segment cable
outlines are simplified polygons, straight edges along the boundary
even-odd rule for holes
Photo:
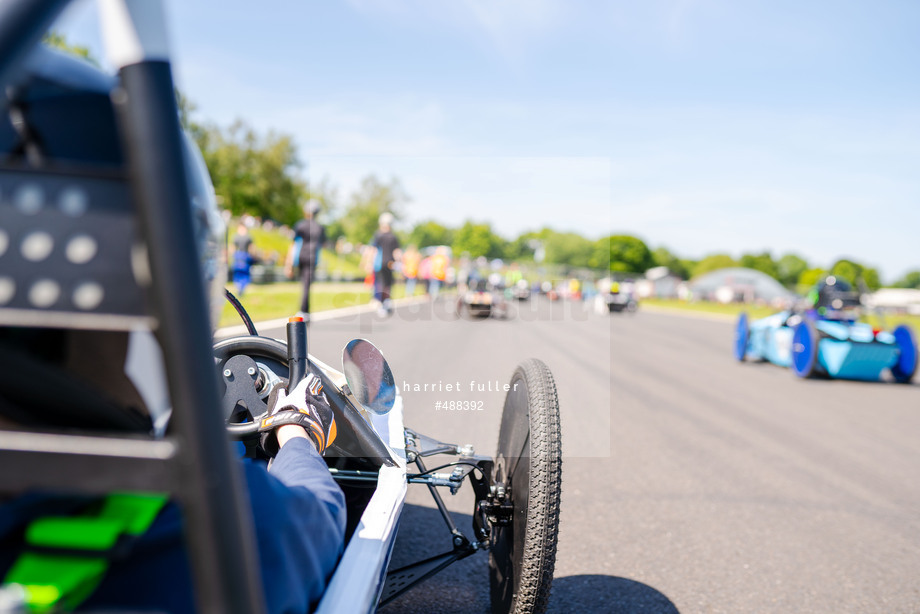
[[[258,333],[250,317],[240,302],[229,290],[225,288],[225,295],[227,299],[235,309],[243,321],[250,335],[254,336],[258,336]]]

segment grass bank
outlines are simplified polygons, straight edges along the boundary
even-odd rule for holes
[[[682,301],[678,299],[667,299],[649,298],[640,300],[640,307],[647,305],[675,310],[733,316],[737,316],[742,312],[747,312],[751,318],[761,318],[776,312],[770,307],[752,305],[736,304],[725,304],[701,301],[692,302]]]
[[[266,230],[258,226],[249,230],[255,254],[266,260],[275,259],[281,266],[293,241],[288,238],[278,229]],[[350,278],[365,276],[360,267],[360,255],[356,253],[338,255],[334,250],[324,248],[321,252],[318,269],[330,276],[352,277]],[[236,223],[230,223],[230,231],[228,234],[228,253],[232,253],[233,245],[236,229]]]
[[[302,290],[300,282],[283,282],[263,285],[249,285],[243,297],[238,297],[252,318],[256,322],[291,316],[299,310]],[[316,312],[366,304],[372,299],[371,288],[361,283],[325,282],[318,282],[311,285],[311,311]],[[241,324],[240,319],[231,305],[228,303],[224,305],[219,327]],[[405,296],[405,286],[396,284],[393,289],[393,298],[401,298]],[[235,294],[235,288],[232,284],[227,287]]]
[[[658,299],[650,298],[641,301],[641,305],[649,305],[663,308],[683,311],[722,314],[737,317],[741,312],[745,312],[753,319],[761,318],[776,313],[775,309],[769,307],[736,303],[726,304],[700,301],[694,302],[683,301],[676,299]],[[860,319],[882,329],[889,329],[901,324],[907,324],[914,328],[916,333],[920,334],[920,316],[901,314],[893,314],[880,316],[873,314],[867,314]]]

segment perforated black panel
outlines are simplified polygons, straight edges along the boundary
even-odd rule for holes
[[[132,251],[136,242],[136,222],[127,181],[115,176],[39,172],[0,167],[0,324],[50,326],[68,328],[128,329],[140,323],[149,324],[143,293],[136,279],[132,265]]]

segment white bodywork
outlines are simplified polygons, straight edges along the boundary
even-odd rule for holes
[[[403,401],[397,390],[395,405],[386,415],[368,414],[370,424],[391,450],[397,466],[380,468],[375,494],[370,500],[317,609],[317,614],[351,614],[375,611],[386,577],[387,566],[396,536],[399,518],[405,499],[407,490],[403,412]],[[344,375],[311,356],[311,361],[322,369],[339,387],[345,381]]]

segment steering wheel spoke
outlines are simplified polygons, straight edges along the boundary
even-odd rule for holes
[[[259,421],[268,413],[268,408],[259,391],[265,386],[260,382],[265,378],[254,359],[246,355],[235,355],[226,360],[222,367],[221,376],[225,385],[225,391],[222,401],[229,432],[236,436],[243,437],[257,432]]]

